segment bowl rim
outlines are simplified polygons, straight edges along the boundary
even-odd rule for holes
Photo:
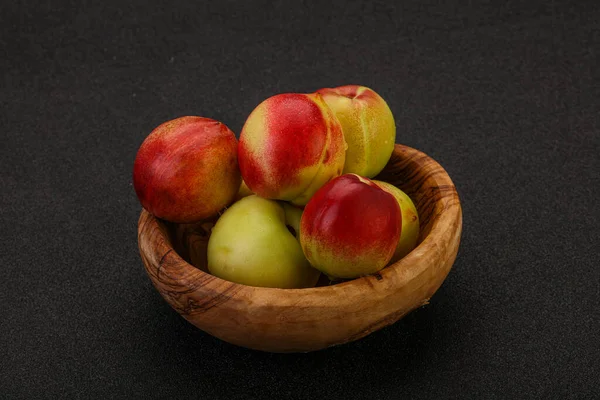
[[[433,258],[445,244],[443,240],[450,241],[451,235],[447,231],[449,226],[455,226],[450,222],[461,219],[458,229],[462,229],[462,211],[456,188],[444,168],[429,156],[419,150],[396,143],[393,153],[411,154],[411,161],[421,162],[431,168],[425,180],[432,179],[440,192],[444,191],[451,196],[442,196],[436,199],[434,205],[436,210],[430,231],[411,252],[398,261],[373,274],[331,285],[308,288],[288,289],[250,286],[224,280],[201,270],[187,262],[176,252],[169,236],[157,219],[143,208],[138,223],[138,240],[141,256],[152,255],[154,259],[160,261],[158,271],[151,271],[146,264],[146,271],[157,279],[167,279],[178,282],[180,286],[198,288],[198,282],[202,282],[203,289],[206,293],[213,292],[215,296],[225,296],[228,300],[242,297],[251,300],[255,306],[277,304],[283,307],[291,307],[301,299],[312,304],[319,304],[318,299],[326,295],[334,295],[337,299],[329,302],[336,307],[342,307],[351,302],[355,302],[357,297],[366,295],[365,291],[376,292],[371,294],[382,296],[381,282],[385,282],[383,292],[397,286],[401,286],[415,277],[426,272],[431,262],[424,262],[423,258]],[[163,232],[157,239],[153,248],[143,245],[141,238],[143,232],[152,228],[156,232]],[[169,263],[162,262],[167,258],[171,259]],[[322,308],[328,304],[320,304]]]

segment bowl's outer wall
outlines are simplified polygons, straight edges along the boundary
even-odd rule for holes
[[[456,188],[444,169],[435,161],[420,151],[401,145],[396,145],[392,158],[377,179],[389,182],[403,189],[414,201],[419,212],[421,227],[419,245],[405,257],[376,274],[335,285],[305,289],[280,289],[251,287],[228,282],[208,274],[185,261],[179,254],[185,252],[189,255],[195,242],[203,252],[208,237],[207,229],[198,224],[193,227],[186,227],[185,243],[173,243],[173,239],[181,241],[181,227],[167,224],[143,210],[138,223],[138,242],[141,256],[147,272],[155,287],[167,302],[188,321],[204,331],[233,344],[260,350],[276,352],[302,352],[316,350],[358,339],[396,321],[409,312],[427,303],[443,282],[455,261],[462,231],[462,212]]]

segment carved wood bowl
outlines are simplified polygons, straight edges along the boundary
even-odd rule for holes
[[[420,235],[417,247],[401,260],[388,266],[376,274],[336,284],[320,283],[324,286],[306,289],[283,289],[252,287],[229,282],[206,273],[206,245],[214,219],[195,224],[173,224],[158,219],[142,210],[138,225],[138,240],[140,253],[147,272],[157,290],[174,309],[195,326],[212,335],[228,342],[249,348],[274,352],[307,352],[356,340],[396,321],[411,311],[425,304],[441,285],[452,267],[457,254],[462,228],[462,212],[455,186],[446,172],[437,162],[420,151],[401,145],[396,145],[393,155],[383,172],[376,178],[398,186],[413,199],[420,216]]]

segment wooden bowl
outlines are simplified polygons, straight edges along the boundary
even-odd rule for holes
[[[401,260],[388,266],[376,274],[337,284],[305,289],[284,289],[252,287],[226,281],[206,273],[206,245],[213,220],[190,225],[172,224],[158,219],[142,210],[138,225],[138,240],[140,253],[147,272],[155,287],[168,303],[187,320],[204,331],[227,342],[254,349],[275,352],[306,352],[356,340],[396,321],[414,309],[426,304],[445,279],[457,255],[462,228],[462,212],[455,186],[443,168],[424,153],[402,145],[396,145],[394,152],[384,171],[376,178],[393,184],[405,191],[414,201],[419,213],[421,228],[418,246]]]

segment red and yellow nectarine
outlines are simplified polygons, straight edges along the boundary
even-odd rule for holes
[[[133,182],[136,193],[143,207],[155,216],[172,222],[185,223],[195,222],[213,215],[233,201],[239,189],[241,180],[237,159],[237,141],[232,131],[222,123],[208,118],[190,116],[186,116],[163,123],[152,131],[139,148],[134,164],[133,173]]]
[[[306,206],[300,224],[300,240],[303,251],[312,266],[331,277],[340,278],[353,278],[377,272],[388,264],[396,248],[401,232],[402,221],[399,205],[393,196],[368,179],[354,174],[346,174],[332,180],[319,189]]]
[[[332,110],[340,122],[348,148],[343,173],[353,173],[370,178],[374,177],[385,167],[391,156],[395,142],[396,128],[393,114],[384,99],[371,89],[363,86],[353,85],[348,85],[335,88],[325,88],[317,91]]]
[[[345,158],[346,146],[340,124],[330,109],[319,94],[307,94],[287,93],[270,97],[257,106],[249,116],[242,129],[238,149],[238,158],[243,179],[251,191],[265,198],[289,201],[297,205],[305,205],[314,193],[326,182],[342,173]]]

